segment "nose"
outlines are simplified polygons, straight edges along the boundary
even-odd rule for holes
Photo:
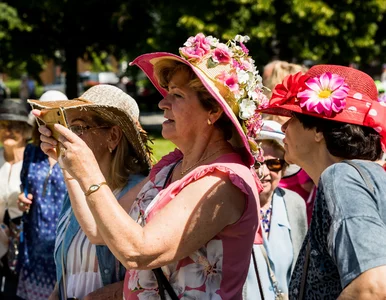
[[[168,94],[159,102],[158,106],[161,110],[165,110],[170,109],[170,98],[171,96],[172,95]]]
[[[282,125],[281,129],[283,132],[284,134],[288,126],[288,124],[291,119],[288,120]]]

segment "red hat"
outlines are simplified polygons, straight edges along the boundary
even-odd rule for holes
[[[347,123],[371,127],[381,135],[381,142],[384,151],[386,148],[386,102],[378,102],[377,88],[372,78],[368,75],[356,69],[337,65],[316,65],[303,75],[300,72],[296,74],[287,76],[281,84],[276,85],[267,108],[261,111],[265,113],[287,116],[291,116],[292,112],[310,115],[316,117]]]

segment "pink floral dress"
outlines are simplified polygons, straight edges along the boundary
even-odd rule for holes
[[[261,230],[259,229],[258,212],[258,195],[261,185],[254,172],[243,165],[240,157],[234,153],[223,155],[210,165],[200,166],[179,180],[172,183],[162,191],[167,175],[176,162],[182,159],[182,154],[178,149],[163,158],[152,170],[150,174],[150,180],[141,190],[130,212],[131,217],[143,226],[150,222],[153,216],[173,199],[186,185],[207,175],[217,170],[228,175],[231,182],[245,194],[245,211],[239,220],[235,223],[226,227],[207,243],[189,256],[161,268],[179,298],[194,299],[242,299],[242,288],[248,271],[251,249],[254,240],[262,242]],[[160,299],[157,282],[152,270],[127,270],[124,283],[124,299],[128,300],[137,299]]]

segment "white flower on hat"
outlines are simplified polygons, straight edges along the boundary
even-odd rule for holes
[[[248,42],[250,40],[249,36],[236,35],[234,39],[235,41],[243,43]]]
[[[212,36],[207,36],[206,38],[212,47],[217,47],[218,43],[219,43],[219,39],[216,38]]]
[[[246,120],[250,118],[255,114],[256,108],[256,104],[252,101],[248,99],[243,99],[240,104],[239,107],[240,111],[239,113],[239,117],[244,120]]]
[[[250,73],[244,70],[241,70],[237,72],[238,82],[242,84],[247,83],[250,79]]]

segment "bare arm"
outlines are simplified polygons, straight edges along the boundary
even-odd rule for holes
[[[359,276],[348,285],[339,296],[338,300],[349,300],[353,299],[358,300],[367,300],[386,299],[386,266],[381,266],[366,271]]]
[[[73,212],[81,227],[92,244],[102,245],[106,244],[101,235],[98,229],[97,225],[93,216],[85,200],[84,192],[82,190],[79,184],[76,180],[71,178],[67,171],[63,170],[63,172],[69,195]],[[133,188],[128,191],[118,202],[122,207],[128,213],[137,195],[143,186],[148,180],[148,178],[146,178],[139,183]]]
[[[167,205],[153,217],[151,221],[142,227],[134,221],[118,203],[108,186],[102,185],[99,190],[86,197],[87,203],[96,222],[99,232],[109,248],[127,269],[149,269],[164,265],[185,257],[198,249],[221,231],[224,227],[237,221],[243,213],[245,204],[245,195],[231,183],[227,175],[220,172],[216,172],[209,176],[206,176],[188,185]],[[98,165],[92,152],[81,139],[65,127],[55,124],[55,129],[60,133],[59,142],[66,148],[65,155],[62,159],[63,166],[68,170],[70,175],[77,179],[83,192],[87,191],[91,185],[106,181]],[[41,133],[42,146],[48,153],[56,147],[56,141],[49,137],[49,129],[38,128]]]
[[[162,266],[187,256],[199,248],[221,231],[224,227],[237,221],[244,211],[245,195],[231,183],[225,175],[218,172],[211,176],[207,176],[185,187],[173,200],[154,216],[152,220],[143,228],[131,219],[120,206],[115,205],[111,200],[111,191],[105,186],[99,191],[87,197],[87,202],[96,221],[101,234],[109,248],[127,269],[149,269]]]

